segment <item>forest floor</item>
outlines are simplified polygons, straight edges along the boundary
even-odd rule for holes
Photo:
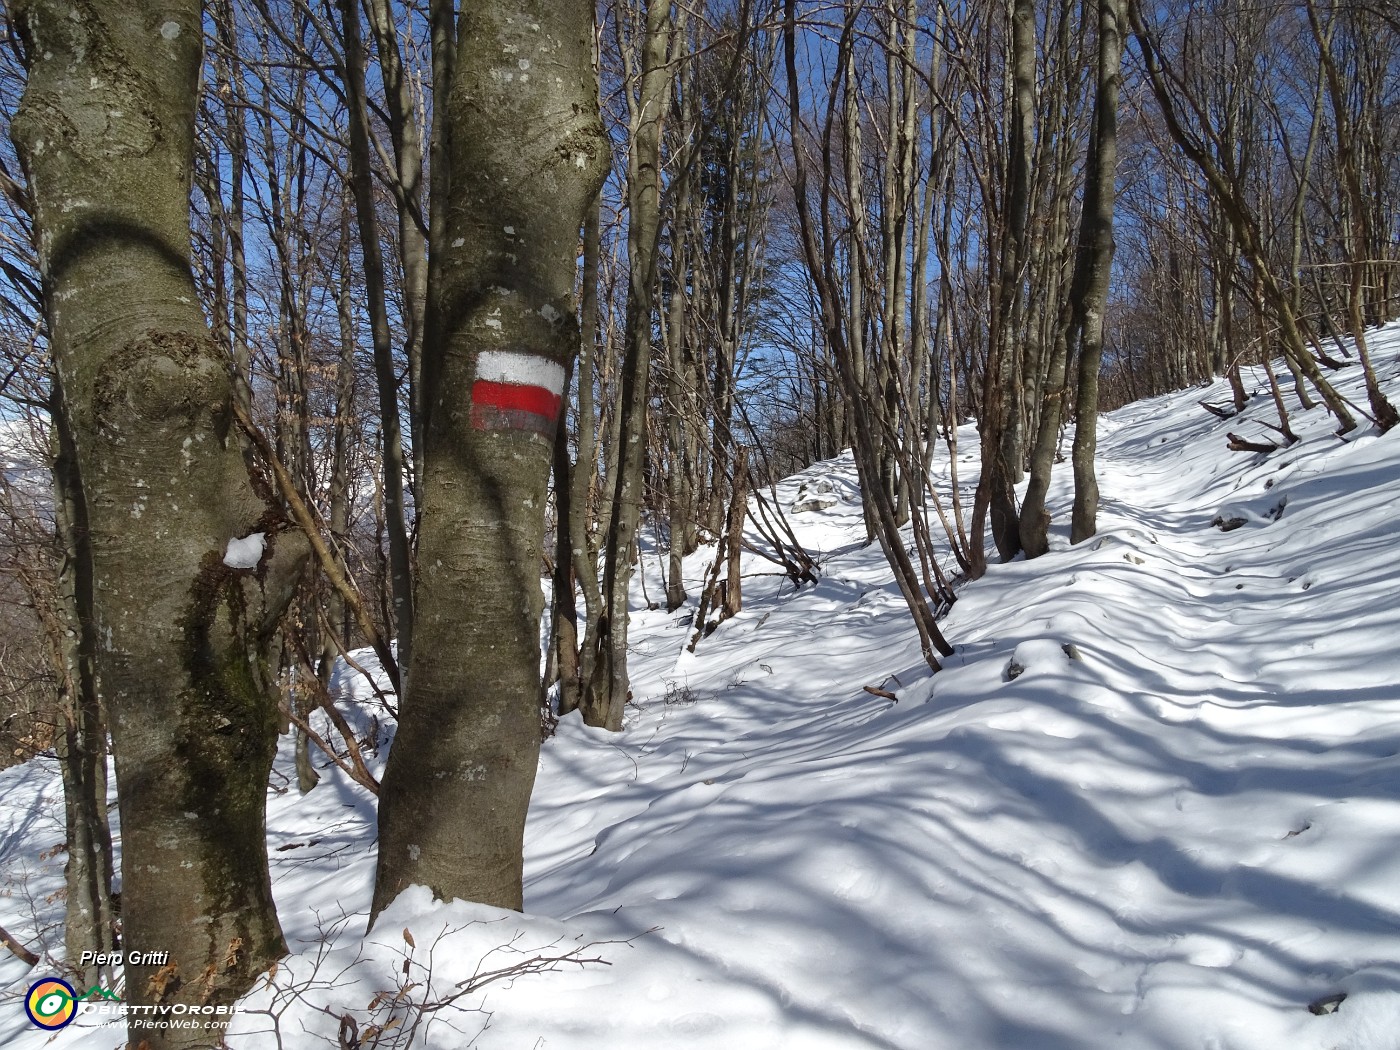
[[[1400,431],[1381,437],[1368,425],[1340,440],[1322,408],[1292,414],[1300,443],[1267,455],[1227,451],[1226,431],[1264,441],[1277,417],[1260,373],[1244,416],[1221,421],[1196,402],[1229,403],[1224,383],[1139,402],[1103,419],[1099,444],[1103,501],[1096,540],[1068,545],[1069,464],[1057,468],[1051,553],[998,566],[966,588],[942,626],[957,652],[932,676],[878,547],[866,547],[850,458],[818,464],[777,488],[786,507],[803,481],[830,481],[834,505],[790,518],[823,567],[819,584],[796,591],[778,575],[747,579],[744,611],[686,654],[692,610],[647,612],[638,589],[632,662],[636,703],[620,736],[588,730],[570,715],[544,747],[526,843],[526,915],[405,893],[366,936],[375,847],[373,798],[330,767],[311,794],[298,796],[286,747],[268,800],[273,881],[293,955],[242,1004],[229,1039],[237,1049],[336,1047],[341,1016],[350,1014],[361,1033],[399,1017],[376,1045],[506,1050],[1398,1050],[1400,1038]],[[30,973],[13,957],[0,961],[0,1045],[37,1050],[49,1036],[27,1025],[18,996],[61,952],[62,812],[56,765],[42,758],[0,773],[0,924],[51,957]],[[112,1050],[122,1033],[82,1015],[53,1046]],[[1392,398],[1400,399],[1400,327],[1391,327],[1371,348]],[[364,682],[339,675],[362,729],[375,710]],[[966,495],[976,479],[975,433],[964,428],[959,463]],[[1365,406],[1358,367],[1338,374],[1345,394]],[[520,975],[465,992],[458,983],[512,968]],[[646,558],[648,595],[663,596],[654,551]],[[688,561],[692,596],[710,554]]]

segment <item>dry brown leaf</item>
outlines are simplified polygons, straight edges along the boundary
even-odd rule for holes
[[[156,1002],[160,1002],[169,992],[178,988],[180,984],[178,963],[170,963],[156,971],[148,980],[147,996]]]
[[[234,937],[229,943],[223,965],[226,971],[233,969],[238,965],[239,959],[242,952],[244,943],[241,937]]]

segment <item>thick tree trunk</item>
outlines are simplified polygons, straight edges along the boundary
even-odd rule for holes
[[[736,452],[731,495],[725,526],[726,554],[725,579],[722,585],[721,609],[723,618],[727,619],[738,614],[742,608],[742,575],[741,568],[743,531],[746,518],[750,478],[748,473],[747,450],[740,447]]]
[[[686,416],[686,377],[688,361],[685,351],[685,295],[683,289],[674,288],[668,310],[666,394],[666,435],[668,466],[666,473],[668,527],[668,560],[666,608],[672,612],[682,606],[688,598],[684,582],[684,557],[689,553],[687,541],[696,512],[697,490],[689,471],[689,421]],[[683,255],[685,249],[677,247],[676,251]]]
[[[284,530],[280,509],[251,482],[233,423],[233,390],[228,370],[201,313],[190,265],[189,198],[202,26],[197,0],[27,0],[15,10],[30,60],[29,83],[12,129],[34,189],[40,261],[49,297],[51,346],[67,406],[90,528],[98,673],[108,707],[117,767],[123,847],[123,948],[129,952],[167,952],[163,979],[155,981],[160,964],[128,964],[126,994],[135,1003],[230,1003],[284,950],[265,863],[265,790],[276,741],[275,703],[264,677],[264,643],[290,593],[305,544]],[[209,1031],[151,1029],[140,1033],[153,1050],[211,1044]],[[244,558],[225,558],[231,540],[255,535]]]
[[[1048,551],[1048,532],[1051,521],[1046,502],[1067,392],[1066,383],[1070,341],[1074,334],[1075,321],[1072,316],[1062,322],[1054,337],[1047,366],[1035,441],[1031,451],[1030,477],[1019,520],[1022,547],[1028,559],[1040,556]],[[1072,292],[1061,311],[1062,315],[1078,315],[1071,303],[1078,290]]]
[[[1077,358],[1080,368],[1076,389],[1078,421],[1074,451],[1076,493],[1084,502],[1077,498],[1072,518],[1076,541],[1093,534],[1097,500],[1094,459],[1098,375],[1102,354],[1104,313],[1113,254],[1113,220],[1115,207],[1116,123],[1123,29],[1120,0],[1099,0],[1099,56],[1094,123],[1085,170],[1085,190],[1071,291],[1062,307],[1061,318],[1048,363],[1040,423],[1033,450],[1031,478],[1022,508],[1021,539],[1028,558],[1047,551],[1050,519],[1045,504],[1064,405],[1069,361]]]
[[[679,608],[688,600],[684,582],[684,557],[690,553],[688,536],[693,530],[700,495],[689,471],[689,431],[694,424],[687,414],[687,403],[691,395],[689,369],[692,350],[687,341],[692,326],[686,323],[692,308],[688,300],[687,279],[692,263],[688,232],[691,226],[692,193],[690,183],[691,169],[688,165],[679,177],[680,184],[672,202],[671,288],[663,328],[666,357],[665,384],[665,422],[668,465],[666,480],[669,527],[666,607],[669,613]],[[694,93],[689,88],[691,82],[688,78],[681,91],[681,117],[690,127],[694,119]]]
[[[455,71],[447,93],[451,187],[438,285],[428,296],[441,312],[425,346],[424,381],[430,394],[421,503],[417,640],[399,727],[381,789],[379,858],[373,906],[376,917],[407,885],[426,884],[440,898],[458,897],[504,907],[522,907],[522,833],[539,750],[541,566],[546,488],[568,360],[579,346],[573,299],[579,231],[606,169],[609,148],[597,115],[590,46],[591,8],[581,0],[499,0],[464,8],[458,26]]]
[[[554,677],[559,683],[558,712],[561,716],[577,709],[581,698],[577,589],[572,552],[573,542],[570,526],[573,517],[571,475],[575,467],[570,463],[567,434],[561,434],[555,442],[552,463],[552,475],[555,500],[555,546],[552,578],[551,647],[548,657],[553,666]],[[567,398],[571,378],[566,371],[564,389]],[[553,684],[548,673],[543,681],[546,690]]]

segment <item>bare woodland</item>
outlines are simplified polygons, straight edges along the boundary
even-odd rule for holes
[[[1242,366],[1267,365],[1277,433],[1236,447],[1267,451],[1294,441],[1289,414],[1319,405],[1343,432],[1400,419],[1376,383],[1364,335],[1400,305],[1400,19],[1383,0],[780,0],[477,0],[11,0],[0,45],[0,418],[6,438],[0,483],[0,685],[9,758],[56,750],[67,791],[67,956],[121,944],[171,949],[175,968],[128,969],[127,994],[137,1002],[233,1002],[284,950],[268,886],[262,803],[278,733],[297,734],[304,792],[329,756],[380,798],[376,915],[406,886],[519,909],[521,837],[542,734],[572,710],[601,732],[621,729],[629,700],[628,611],[640,558],[659,564],[666,586],[643,600],[692,615],[692,649],[743,601],[738,556],[748,525],[766,562],[800,589],[822,569],[793,537],[772,483],[850,448],[861,480],[867,535],[886,555],[931,669],[954,651],[939,619],[991,560],[1044,554],[1056,528],[1078,543],[1096,532],[1095,420],[1101,409],[1228,375],[1236,400],[1202,409],[1229,418],[1246,404]],[[369,774],[327,684],[334,660],[369,645],[388,674],[397,741],[382,784]],[[981,473],[935,486],[930,463],[974,423]],[[126,870],[115,902],[105,756],[114,755]],[[1044,500],[1054,470],[1073,477],[1073,521],[1052,522]],[[716,551],[702,593],[686,593],[680,560],[708,544]],[[1328,380],[1339,367],[1364,369],[1369,400],[1349,403]],[[151,1047],[200,1046],[171,1031]],[[343,730],[325,738],[313,711]]]

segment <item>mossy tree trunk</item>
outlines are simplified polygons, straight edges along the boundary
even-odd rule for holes
[[[465,6],[458,20],[453,77],[446,93],[447,164],[434,181],[449,188],[444,236],[429,298],[439,312],[424,349],[424,380],[428,398],[420,511],[416,643],[398,731],[381,790],[379,856],[373,907],[375,916],[410,884],[426,885],[440,898],[458,897],[503,907],[521,908],[523,826],[538,758],[542,555],[546,490],[567,362],[579,346],[573,298],[580,229],[607,168],[609,147],[598,116],[591,52],[592,10],[584,0],[494,0]]]
[[[14,9],[30,65],[28,86],[12,127],[33,191],[53,357],[66,405],[90,532],[97,676],[107,709],[116,760],[123,846],[123,948],[129,951],[170,953],[162,980],[156,966],[127,966],[126,997],[134,1003],[230,1003],[284,950],[267,871],[264,818],[266,783],[276,741],[275,704],[264,677],[263,651],[301,563],[302,542],[281,530],[280,513],[252,482],[233,423],[231,374],[201,312],[190,265],[190,186],[202,25],[198,0],[21,0]],[[139,1034],[154,1050],[212,1044],[210,1032],[151,1029]],[[255,566],[234,569],[224,563],[228,542],[258,532],[267,541]]]

